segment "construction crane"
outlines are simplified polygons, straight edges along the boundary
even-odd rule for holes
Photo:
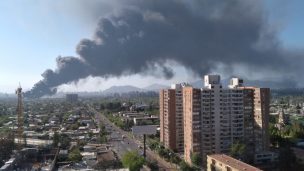
[[[17,115],[17,137],[16,137],[18,141],[18,146],[20,150],[21,148],[23,143],[26,143],[21,141],[25,141],[23,135],[24,130],[23,129],[24,122],[23,109],[22,91],[22,89],[20,84],[19,82],[19,87],[17,88],[16,93],[18,97],[18,102],[16,111]]]

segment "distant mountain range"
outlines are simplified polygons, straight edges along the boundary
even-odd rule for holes
[[[142,88],[137,88],[139,87],[129,85],[121,86],[113,86],[101,92],[101,93],[105,95],[110,94],[119,93],[119,94],[123,93],[134,92],[143,92],[152,91],[157,92],[162,89],[168,88],[170,86],[166,86],[158,84],[152,84],[152,85]]]
[[[157,91],[157,92],[161,90],[161,89],[165,89],[170,87],[171,86],[167,86],[159,84],[153,84],[149,86],[143,88],[144,90],[153,91]]]
[[[141,92],[139,91],[143,91],[143,89],[133,86],[129,85],[124,85],[126,86],[113,86],[103,91],[102,90],[102,94],[109,94],[120,93],[124,93],[137,91]]]
[[[153,84],[151,85],[143,88],[139,88],[135,86],[126,85],[124,86],[113,86],[101,92],[101,94],[105,95],[117,93],[121,94],[122,93],[135,92],[135,91],[139,92],[143,92],[150,91],[159,92],[159,90],[168,88],[171,86],[167,86],[159,84]],[[244,80],[244,85],[247,86],[264,87],[268,87],[272,89],[279,89],[294,88],[296,87],[294,82],[292,81],[285,80],[279,81],[269,81],[251,80]],[[203,86],[203,80],[200,80],[189,83],[194,87],[197,88],[202,88]],[[220,81],[224,87],[227,87],[229,83],[230,79],[224,79]]]
[[[1,93],[0,94],[0,98],[16,98],[16,95],[15,94]]]
[[[76,93],[80,96],[104,96],[111,95],[115,93],[121,94],[125,93],[134,92],[149,92],[147,91],[159,92],[159,90],[169,88],[170,86],[163,85],[159,84],[153,84],[146,87],[141,88],[134,86],[129,85],[117,86],[113,86],[105,90],[97,92],[78,92]],[[281,91],[284,89],[288,89],[288,91],[293,90],[291,89],[296,89],[296,83],[293,81],[286,79],[288,80],[272,81],[248,80],[244,80],[244,86],[268,87],[272,89],[278,89],[276,90]],[[203,80],[200,80],[189,83],[194,87],[199,88],[203,87]],[[0,93],[0,98],[16,98],[15,94]],[[229,83],[229,79],[224,79],[221,81],[223,86],[226,87]],[[64,97],[66,93],[64,92],[58,92],[57,94],[52,97]]]

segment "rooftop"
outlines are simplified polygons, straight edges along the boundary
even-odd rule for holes
[[[224,154],[211,154],[213,155],[208,155],[208,157],[212,158],[218,161],[235,169],[237,169],[241,171],[262,171],[261,169],[254,167],[241,161]]]

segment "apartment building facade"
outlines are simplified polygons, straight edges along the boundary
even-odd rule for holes
[[[247,148],[247,153],[253,158],[249,160],[253,160],[254,154],[258,154],[266,152],[267,153],[269,149],[269,135],[268,131],[269,123],[269,116],[270,94],[270,88],[247,87],[243,85],[243,80],[238,78],[232,78],[231,80],[230,87],[235,88],[243,89],[244,118],[244,142]]]
[[[268,131],[269,123],[269,115],[270,95],[270,89],[268,88],[254,88],[254,135],[255,149],[255,153],[262,153],[269,150],[269,135]]]
[[[204,78],[204,87],[199,89],[188,86],[174,86],[169,89],[161,91],[160,96],[161,140],[167,148],[174,149],[180,152],[184,151],[184,159],[191,165],[191,156],[195,153],[201,155],[203,160],[203,165],[207,165],[207,154],[217,154],[221,153],[228,154],[232,145],[238,142],[245,143],[247,148],[246,150],[253,160],[255,154],[267,151],[269,142],[268,129],[270,90],[267,88],[245,87],[242,79],[236,78],[232,78],[228,88],[223,88],[219,75],[206,75]],[[180,149],[182,144],[183,150]]]
[[[201,105],[202,141],[202,155],[204,163],[206,162],[206,158],[207,154],[222,153],[229,153],[230,148],[233,143],[243,140],[244,134],[244,120],[243,115],[244,111],[243,104],[243,90],[236,88],[229,88],[224,89],[221,84],[219,75],[206,75],[204,78],[205,87],[201,89]]]
[[[183,97],[184,119],[184,158],[186,162],[191,163],[191,156],[196,153],[197,154],[201,155],[201,93],[200,95],[201,91],[200,89],[193,88],[191,87],[187,87],[183,89]]]
[[[188,85],[186,83],[182,83],[180,84],[173,84],[170,89],[165,89],[160,91],[160,128],[161,126],[160,133],[160,140],[164,145],[165,147],[177,152],[183,152],[184,150],[184,128],[183,121],[184,123],[183,116],[183,93],[182,89]]]

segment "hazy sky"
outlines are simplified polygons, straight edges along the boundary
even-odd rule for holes
[[[0,3],[0,64],[0,92],[7,92],[12,93],[20,81],[24,89],[29,89],[38,81],[42,79],[41,74],[46,68],[55,69],[55,59],[59,56],[77,56],[75,49],[76,46],[82,38],[91,38],[94,31],[98,17],[94,14],[87,13],[80,4],[85,5],[85,3],[75,3],[71,0],[1,0]],[[303,9],[304,1],[300,0],[292,0],[288,1],[278,0],[266,0],[264,6],[267,11],[271,25],[279,31],[279,37],[285,47],[299,49],[304,47],[304,24],[303,19],[304,13]],[[80,80],[77,85],[69,86],[61,86],[61,90],[83,91],[100,90],[104,89],[114,84],[123,85],[127,84],[136,85],[140,87],[146,86],[153,83],[168,84],[173,82],[198,80],[190,75],[181,67],[175,67],[176,76],[171,80],[158,79],[155,77],[141,76],[139,75],[110,79],[106,81],[100,78],[94,78],[90,77],[85,80]],[[104,10],[105,15],[113,10],[111,4],[105,3]]]

